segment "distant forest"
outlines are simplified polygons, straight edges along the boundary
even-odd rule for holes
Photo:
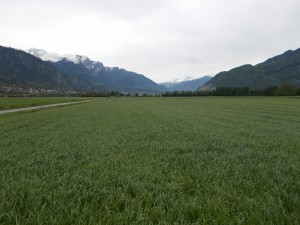
[[[182,91],[180,92],[176,91],[170,92],[166,92],[161,95],[164,97],[178,97],[183,96],[181,97],[187,96],[185,97],[194,96],[289,96],[300,95],[300,88],[295,87],[295,86],[290,84],[286,82],[279,86],[271,87],[270,87],[264,90],[252,90],[251,91],[249,87],[217,87],[215,90],[211,91]]]
[[[161,97],[182,97],[205,96],[293,96],[300,95],[300,89],[293,85],[287,82],[286,82],[279,86],[271,87],[264,90],[252,90],[248,87],[218,87],[211,91],[204,91],[200,90],[194,91],[171,91],[165,92],[161,94],[157,94],[153,95],[144,93],[126,93],[117,91],[105,92],[59,92],[49,93],[45,92],[31,93],[18,92],[16,91],[6,92],[0,89],[0,97],[19,96],[55,96],[61,96],[84,97],[154,97],[152,96]]]

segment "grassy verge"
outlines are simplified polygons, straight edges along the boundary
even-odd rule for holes
[[[0,99],[0,110],[4,110],[11,109],[28,107],[44,105],[60,103],[71,102],[73,102],[87,100],[90,98],[83,98],[63,97],[3,97],[1,98]]]
[[[300,101],[294,98],[211,98],[184,98],[105,99],[98,101],[66,107],[49,109],[28,114],[22,114],[0,118],[0,135],[1,139],[0,156],[0,224],[265,224],[300,224]]]

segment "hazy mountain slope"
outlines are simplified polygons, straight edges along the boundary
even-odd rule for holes
[[[254,66],[250,65],[246,65],[235,68],[227,72],[222,72],[218,74],[205,84],[202,89],[211,89],[215,87],[249,87],[253,90],[263,90],[269,87],[278,86],[284,82],[288,82],[296,86],[300,87],[300,49],[293,51],[288,51],[280,55],[274,57]]]
[[[106,86],[108,89],[129,92],[139,92],[156,93],[164,91],[165,89],[164,87],[157,84],[151,80],[142,75],[132,72],[127,71],[123,69],[116,68],[112,68],[101,66],[100,64],[96,67],[92,68],[88,68],[83,64],[76,64],[65,59],[54,63],[55,67],[65,72],[79,76],[88,80],[96,84],[100,84]]]
[[[169,90],[174,91],[194,91],[198,89],[199,87],[203,85],[213,77],[207,76],[205,76],[197,79],[196,79],[184,81],[178,82],[168,82],[160,84],[163,85],[169,89]]]
[[[54,53],[48,53],[44,50],[32,48],[28,50],[29,53],[41,58],[52,62],[54,66],[60,70],[65,72],[85,79],[97,85],[102,85],[106,87],[111,90],[123,91],[128,92],[136,92],[157,93],[162,92],[166,90],[166,88],[156,83],[143,75],[128,71],[115,67],[114,68],[106,67],[100,62],[90,60],[87,56],[73,55],[66,55],[60,56]]]
[[[111,69],[100,72],[94,73],[94,76],[98,78],[98,79],[109,87],[116,90],[120,90],[130,92],[138,92],[157,93],[161,92],[166,91],[165,87],[158,84],[144,76],[143,75],[128,71],[118,68],[111,68]]]
[[[0,83],[3,85],[15,85],[25,87],[39,87],[53,89],[73,90],[84,91],[89,91],[96,90],[93,84],[87,81],[71,75],[65,73],[61,71],[54,67],[51,63],[42,61],[42,60],[27,53],[22,51],[11,48],[8,48],[0,46]]]

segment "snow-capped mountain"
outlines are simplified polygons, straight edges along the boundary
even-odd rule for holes
[[[162,84],[167,87],[169,88],[178,84],[182,82],[190,81],[195,79],[199,79],[197,78],[195,78],[191,76],[185,76],[181,78],[178,78],[171,80],[161,83]]]
[[[50,53],[44,50],[44,49],[31,48],[27,50],[26,51],[26,52],[35,56],[42,59],[44,61],[57,62],[65,58],[66,59],[75,63],[76,64],[82,63],[83,62],[90,59],[87,58],[89,57],[78,55],[74,55],[70,54],[60,55],[56,53]]]
[[[100,66],[102,70],[103,66],[104,67],[102,63],[100,62],[90,60],[87,56],[70,54],[60,55],[56,53],[51,53],[44,50],[44,49],[31,48],[27,50],[26,51],[26,52],[39,58],[43,60],[44,61],[48,61],[53,62],[55,63],[65,59],[66,60],[70,62],[72,62],[76,64],[81,64],[85,65],[88,69],[92,69],[95,70],[99,69]]]
[[[65,91],[70,92],[74,91],[83,92],[103,92],[109,90],[101,84],[96,84],[85,79],[82,79],[78,76],[70,74],[58,69],[53,63],[45,62],[32,55],[21,50],[0,46],[0,86],[4,85],[8,87],[14,87],[14,89],[19,91],[33,89],[40,89],[51,90],[55,92]]]
[[[194,91],[198,89],[201,86],[212,78],[211,76],[206,76],[199,78],[193,78],[190,76],[185,76],[184,79],[178,79],[167,82],[162,83],[160,84],[164,86],[167,88],[172,91]]]
[[[159,93],[166,90],[165,87],[154,82],[143,75],[121,69],[117,67],[105,67],[101,62],[90,60],[87,56],[66,54],[67,55],[61,55],[54,53],[50,53],[42,49],[31,48],[26,52],[45,61],[52,62],[55,67],[60,70],[68,74],[71,74],[81,79],[84,79],[95,84],[104,85],[107,89],[127,92],[138,92],[155,93]]]

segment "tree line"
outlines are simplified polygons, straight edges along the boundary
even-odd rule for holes
[[[205,96],[289,96],[300,95],[300,89],[294,86],[286,82],[276,87],[270,87],[264,90],[252,90],[248,87],[218,87],[211,91],[199,91],[201,90],[193,91],[168,91],[164,93],[155,95],[143,93],[126,93],[117,91],[105,92],[88,92],[80,93],[82,92],[72,93],[41,93],[37,94],[21,93],[14,92],[10,93],[6,93],[0,90],[0,97],[11,97],[9,96],[16,97],[36,96],[45,97],[63,96],[78,97],[148,97],[153,96],[160,97],[182,97]]]
[[[203,96],[289,96],[300,95],[300,88],[298,88],[288,83],[283,83],[282,85],[273,87],[270,87],[264,90],[252,90],[251,91],[249,87],[218,87],[215,89],[211,91],[176,91],[166,92],[161,95],[164,97],[182,97]]]

